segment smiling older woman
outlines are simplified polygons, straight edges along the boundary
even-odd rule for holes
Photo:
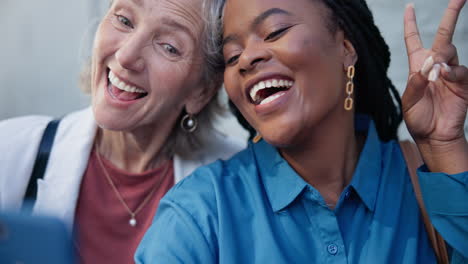
[[[131,263],[134,251],[144,232],[150,224],[160,199],[172,185],[180,180],[198,166],[220,158],[226,158],[240,150],[243,144],[217,132],[210,125],[210,118],[214,113],[217,91],[221,83],[221,78],[213,78],[213,68],[204,56],[206,37],[201,11],[201,0],[115,0],[100,24],[96,34],[89,78],[92,107],[66,116],[60,122],[44,179],[39,182],[34,212],[51,214],[60,217],[77,231],[79,251],[82,263]],[[23,201],[41,137],[51,117],[31,116],[0,122],[1,135],[5,138],[0,144],[0,209],[19,208]]]
[[[403,116],[425,162],[417,171],[425,203],[432,223],[447,243],[449,256],[455,262],[468,258],[468,144],[463,132],[468,103],[468,68],[459,65],[456,49],[451,42],[458,15],[467,0],[451,0],[431,49],[424,49],[419,38],[413,6],[408,6],[405,15],[405,36],[410,64],[408,84],[402,100],[386,74],[391,59],[388,48],[373,21],[373,17],[364,0],[210,0],[216,25],[222,17],[222,27],[214,41],[224,65],[225,86],[230,98],[248,122],[263,138],[228,161],[220,161],[196,170],[194,174],[178,184],[162,199],[154,223],[145,236],[136,254],[137,263],[436,263],[435,251],[431,248],[405,162],[397,138],[397,129]]]

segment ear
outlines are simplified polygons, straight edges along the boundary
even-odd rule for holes
[[[347,71],[348,67],[352,65],[355,65],[358,59],[358,56],[353,44],[346,38],[344,38],[343,41],[343,54],[344,58],[343,63],[344,71]]]
[[[185,108],[186,112],[190,114],[198,114],[210,101],[216,94],[220,85],[218,82],[212,82],[208,85],[205,83],[203,88],[203,83],[196,86],[194,90],[189,97],[186,103]]]

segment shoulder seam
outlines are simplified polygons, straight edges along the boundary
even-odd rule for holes
[[[211,249],[210,244],[208,238],[207,238],[208,236],[201,227],[196,220],[196,219],[193,214],[180,204],[173,200],[169,198],[166,198],[165,201],[176,205],[177,206],[189,215],[193,222],[196,226],[201,232],[201,234],[202,234],[206,244],[208,245],[210,251],[213,258],[214,259],[215,259],[215,255],[212,248]]]

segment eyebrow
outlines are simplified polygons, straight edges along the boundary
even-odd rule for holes
[[[256,17],[253,21],[250,26],[251,29],[254,29],[260,25],[264,21],[271,16],[279,14],[291,16],[292,14],[289,12],[283,9],[279,8],[272,8],[265,11]],[[230,42],[236,41],[239,37],[238,35],[234,34],[232,34],[223,39],[222,43],[222,47],[223,47]]]
[[[169,27],[182,31],[188,35],[194,42],[196,39],[193,33],[189,28],[182,24],[181,24],[174,20],[169,18],[162,18],[161,23]]]
[[[254,19],[251,25],[251,28],[255,28],[257,27],[265,20],[269,17],[273,15],[279,14],[288,15],[288,16],[292,15],[291,13],[285,10],[278,8],[272,8],[265,11],[258,16]]]
[[[137,5],[140,6],[142,6],[142,1],[140,0],[130,0],[133,2]]]

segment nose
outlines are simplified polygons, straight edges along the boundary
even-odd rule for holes
[[[245,47],[244,50],[239,58],[239,73],[244,74],[251,71],[257,67],[260,64],[267,61],[271,58],[271,55],[266,48],[261,46],[261,44],[249,44],[251,45]]]
[[[124,40],[122,44],[115,54],[117,61],[123,68],[132,71],[139,72],[143,71],[145,66],[145,62],[142,55],[143,48],[142,41],[135,35],[131,36]]]

